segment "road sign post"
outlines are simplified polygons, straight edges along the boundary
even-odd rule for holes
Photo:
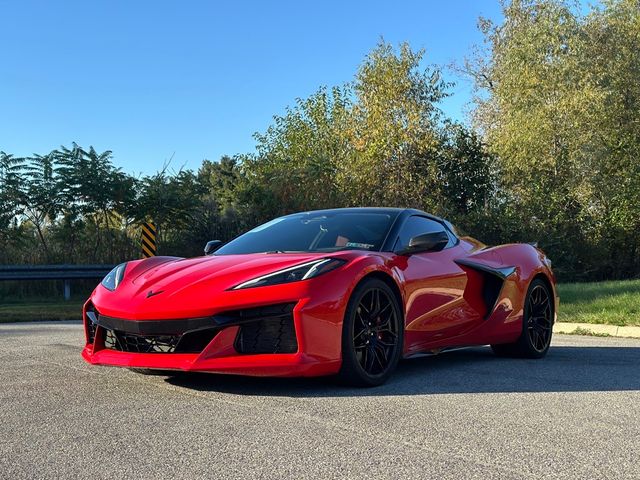
[[[151,222],[144,222],[142,225],[141,244],[143,257],[146,258],[156,256],[157,252],[157,230],[155,224]]]

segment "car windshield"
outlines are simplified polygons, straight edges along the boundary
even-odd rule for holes
[[[393,221],[397,214],[393,212],[368,213],[352,212],[328,212],[301,213],[278,218],[257,227],[233,240],[216,251],[216,255],[244,254],[266,252],[278,253],[299,252],[329,252],[348,249],[380,250]]]

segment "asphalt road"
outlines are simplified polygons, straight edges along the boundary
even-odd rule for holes
[[[640,340],[557,336],[549,355],[542,361],[498,359],[485,347],[404,361],[388,385],[373,389],[344,389],[325,379],[256,379],[210,375],[147,377],[123,369],[88,366],[80,357],[82,334],[80,324],[0,324],[0,478],[305,478],[522,479],[562,478],[573,479],[640,479]]]

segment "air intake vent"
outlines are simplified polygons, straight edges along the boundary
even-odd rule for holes
[[[86,331],[87,341],[89,344],[93,344],[95,339],[97,326],[95,322],[95,311],[93,305],[89,304],[86,310],[86,315],[84,320],[86,327]]]
[[[126,333],[116,332],[112,330],[106,330],[105,341],[105,347],[116,350],[134,353],[173,353],[181,336],[175,335],[142,336]]]
[[[261,320],[241,325],[235,343],[235,347],[238,352],[243,354],[278,353],[293,353],[297,352],[298,348],[292,313],[285,316]]]

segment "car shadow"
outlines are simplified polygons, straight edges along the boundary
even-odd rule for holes
[[[402,361],[388,382],[382,386],[371,388],[351,388],[338,385],[332,378],[262,378],[200,373],[183,374],[165,379],[173,385],[200,391],[213,391],[243,395],[297,397],[331,397],[476,393],[552,392],[615,391],[640,390],[640,347],[554,346],[543,360],[497,358],[487,346],[449,352],[440,355],[415,358]]]

